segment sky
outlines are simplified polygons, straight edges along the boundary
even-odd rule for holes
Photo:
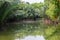
[[[44,0],[23,0],[21,1],[32,3],[37,3],[44,2]]]

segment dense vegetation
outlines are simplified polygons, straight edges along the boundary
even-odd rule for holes
[[[3,23],[8,21],[9,22],[13,21],[11,22],[16,21],[26,19],[32,19],[36,20],[36,18],[41,18],[43,15],[44,8],[44,4],[42,3],[36,3],[32,4],[20,2],[12,1],[13,2],[5,1],[1,1],[0,12],[1,16],[0,14],[0,23]],[[37,5],[38,4],[40,5]],[[42,12],[41,13],[41,11],[42,11]]]
[[[40,3],[33,3],[33,4],[31,4],[27,2],[25,3],[25,2],[22,2],[18,0],[6,0],[4,1],[4,0],[3,1],[2,0],[0,1],[0,31],[3,31],[8,33],[10,33],[11,30],[13,33],[14,31],[16,32],[16,31],[18,32],[17,30],[20,30],[20,33],[17,33],[22,36],[22,35],[27,35],[28,34],[28,35],[31,34],[31,35],[44,35],[45,38],[46,38],[46,40],[59,40],[60,39],[60,32],[59,31],[60,31],[60,12],[59,11],[60,11],[60,1],[59,0],[45,0],[45,2],[43,3],[40,2]],[[22,20],[34,20],[35,22],[36,20],[40,19],[37,23],[25,24],[24,22],[23,24],[19,24],[17,22],[20,22],[21,23],[20,21],[22,21]],[[17,24],[13,24],[15,21]],[[8,23],[13,22],[11,24]],[[43,21],[43,20],[45,20]],[[44,22],[44,21],[46,21]],[[41,18],[41,19],[40,18]],[[44,24],[45,23],[45,24]],[[8,25],[7,25],[8,24]]]
[[[46,15],[47,15],[51,18],[49,19],[55,20],[59,20],[60,13],[59,15],[60,7],[60,1],[58,0],[49,0],[51,1],[45,0],[46,2],[45,3],[47,7],[46,11]]]

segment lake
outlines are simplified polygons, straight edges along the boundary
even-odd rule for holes
[[[48,25],[44,25],[44,22],[43,24],[40,20],[39,22],[33,23],[19,23],[15,24],[15,23],[7,25],[9,24],[6,25],[8,26],[4,27],[7,29],[3,29],[6,31],[1,31],[0,34],[0,40],[51,40],[49,39],[54,40],[56,39],[59,40],[59,36],[60,34],[58,32],[60,31],[56,31],[56,27],[51,25],[46,26]],[[55,33],[56,32],[58,33]]]

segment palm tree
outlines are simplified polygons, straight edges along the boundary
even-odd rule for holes
[[[10,2],[6,1],[2,3],[0,7],[0,24],[5,24],[3,23],[7,20],[5,19],[8,19],[10,15],[12,15],[17,9],[18,7],[19,6],[12,3],[12,5]]]

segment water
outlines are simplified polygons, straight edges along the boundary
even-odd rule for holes
[[[41,36],[37,35],[35,36],[29,35],[25,37],[20,39],[21,38],[17,38],[14,40],[45,40],[44,36],[40,35]]]
[[[49,25],[49,26],[44,25],[43,23],[39,22],[38,23],[19,23],[19,24],[10,24],[6,26],[8,28],[5,30],[6,31],[0,32],[0,40],[50,40],[51,39],[51,40],[60,40],[59,38],[60,38],[60,31],[59,31],[60,29],[58,28],[58,31],[55,26],[52,26],[52,25],[51,26]],[[57,30],[57,31],[56,30]]]

